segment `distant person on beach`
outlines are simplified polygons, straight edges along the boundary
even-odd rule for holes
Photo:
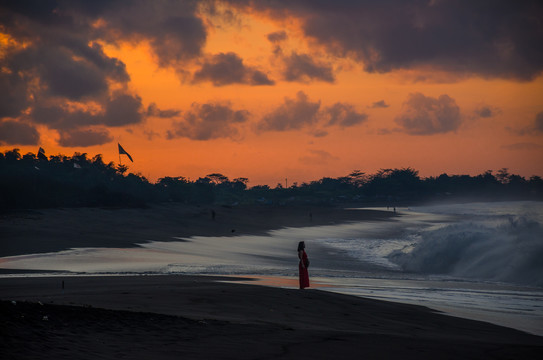
[[[301,241],[298,245],[298,256],[300,260],[299,263],[299,278],[300,290],[310,286],[309,279],[308,269],[309,263],[308,257],[305,251],[305,242]]]

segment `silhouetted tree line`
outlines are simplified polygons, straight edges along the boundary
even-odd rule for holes
[[[174,202],[193,204],[217,204],[229,206],[242,203],[273,204],[317,204],[358,203],[395,206],[434,200],[507,200],[520,199],[543,200],[543,179],[535,175],[529,179],[510,173],[504,168],[494,174],[491,170],[476,176],[443,174],[437,177],[421,178],[416,170],[411,168],[393,169],[382,169],[374,174],[366,174],[357,170],[344,177],[332,178],[326,177],[319,180],[301,184],[295,183],[288,187],[278,184],[273,188],[264,184],[247,188],[248,178],[230,180],[219,172],[191,181],[184,177],[165,177],[152,184],[141,174],[127,173],[128,167],[110,162],[106,164],[100,154],[90,158],[84,153],[76,153],[72,156],[56,155],[47,157],[42,154],[28,153],[22,156],[17,148],[0,154],[0,210],[6,211],[16,209],[62,207],[142,207],[149,203]]]

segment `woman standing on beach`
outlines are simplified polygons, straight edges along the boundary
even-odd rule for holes
[[[299,260],[299,278],[300,290],[310,286],[309,281],[308,269],[309,263],[308,257],[305,251],[305,241],[300,241],[298,245],[298,254]]]

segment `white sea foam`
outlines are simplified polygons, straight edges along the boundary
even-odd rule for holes
[[[406,271],[430,274],[443,274],[466,278],[490,280],[537,286],[543,286],[543,228],[539,222],[523,217],[508,217],[489,226],[488,221],[484,223],[469,221],[447,226],[437,230],[423,233],[420,241],[408,252],[395,250],[387,257]]]
[[[403,270],[431,274],[441,274],[474,279],[501,281],[526,285],[543,286],[543,204],[539,202],[499,202],[447,205],[416,208],[416,211],[424,211],[436,214],[446,214],[457,217],[453,223],[434,229],[421,232],[420,241],[409,251],[395,251],[390,254],[389,259],[399,265]]]

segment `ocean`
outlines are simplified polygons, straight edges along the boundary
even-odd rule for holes
[[[304,240],[310,260],[310,278],[319,291],[330,291],[385,300],[422,305],[452,315],[495,323],[543,336],[543,203],[523,201],[429,205],[395,209],[399,215],[387,221],[356,222],[300,228],[287,228],[271,231],[263,236],[247,235],[240,236],[175,238],[171,241],[142,243],[138,248],[79,248],[54,253],[34,254],[0,258],[0,268],[63,271],[59,276],[74,274],[192,274],[240,276],[263,279],[262,284],[270,283],[269,278],[279,279],[272,283],[276,286],[294,287],[297,279],[297,243]],[[34,274],[1,276],[41,276]],[[386,208],[371,208],[386,211],[393,211]]]

